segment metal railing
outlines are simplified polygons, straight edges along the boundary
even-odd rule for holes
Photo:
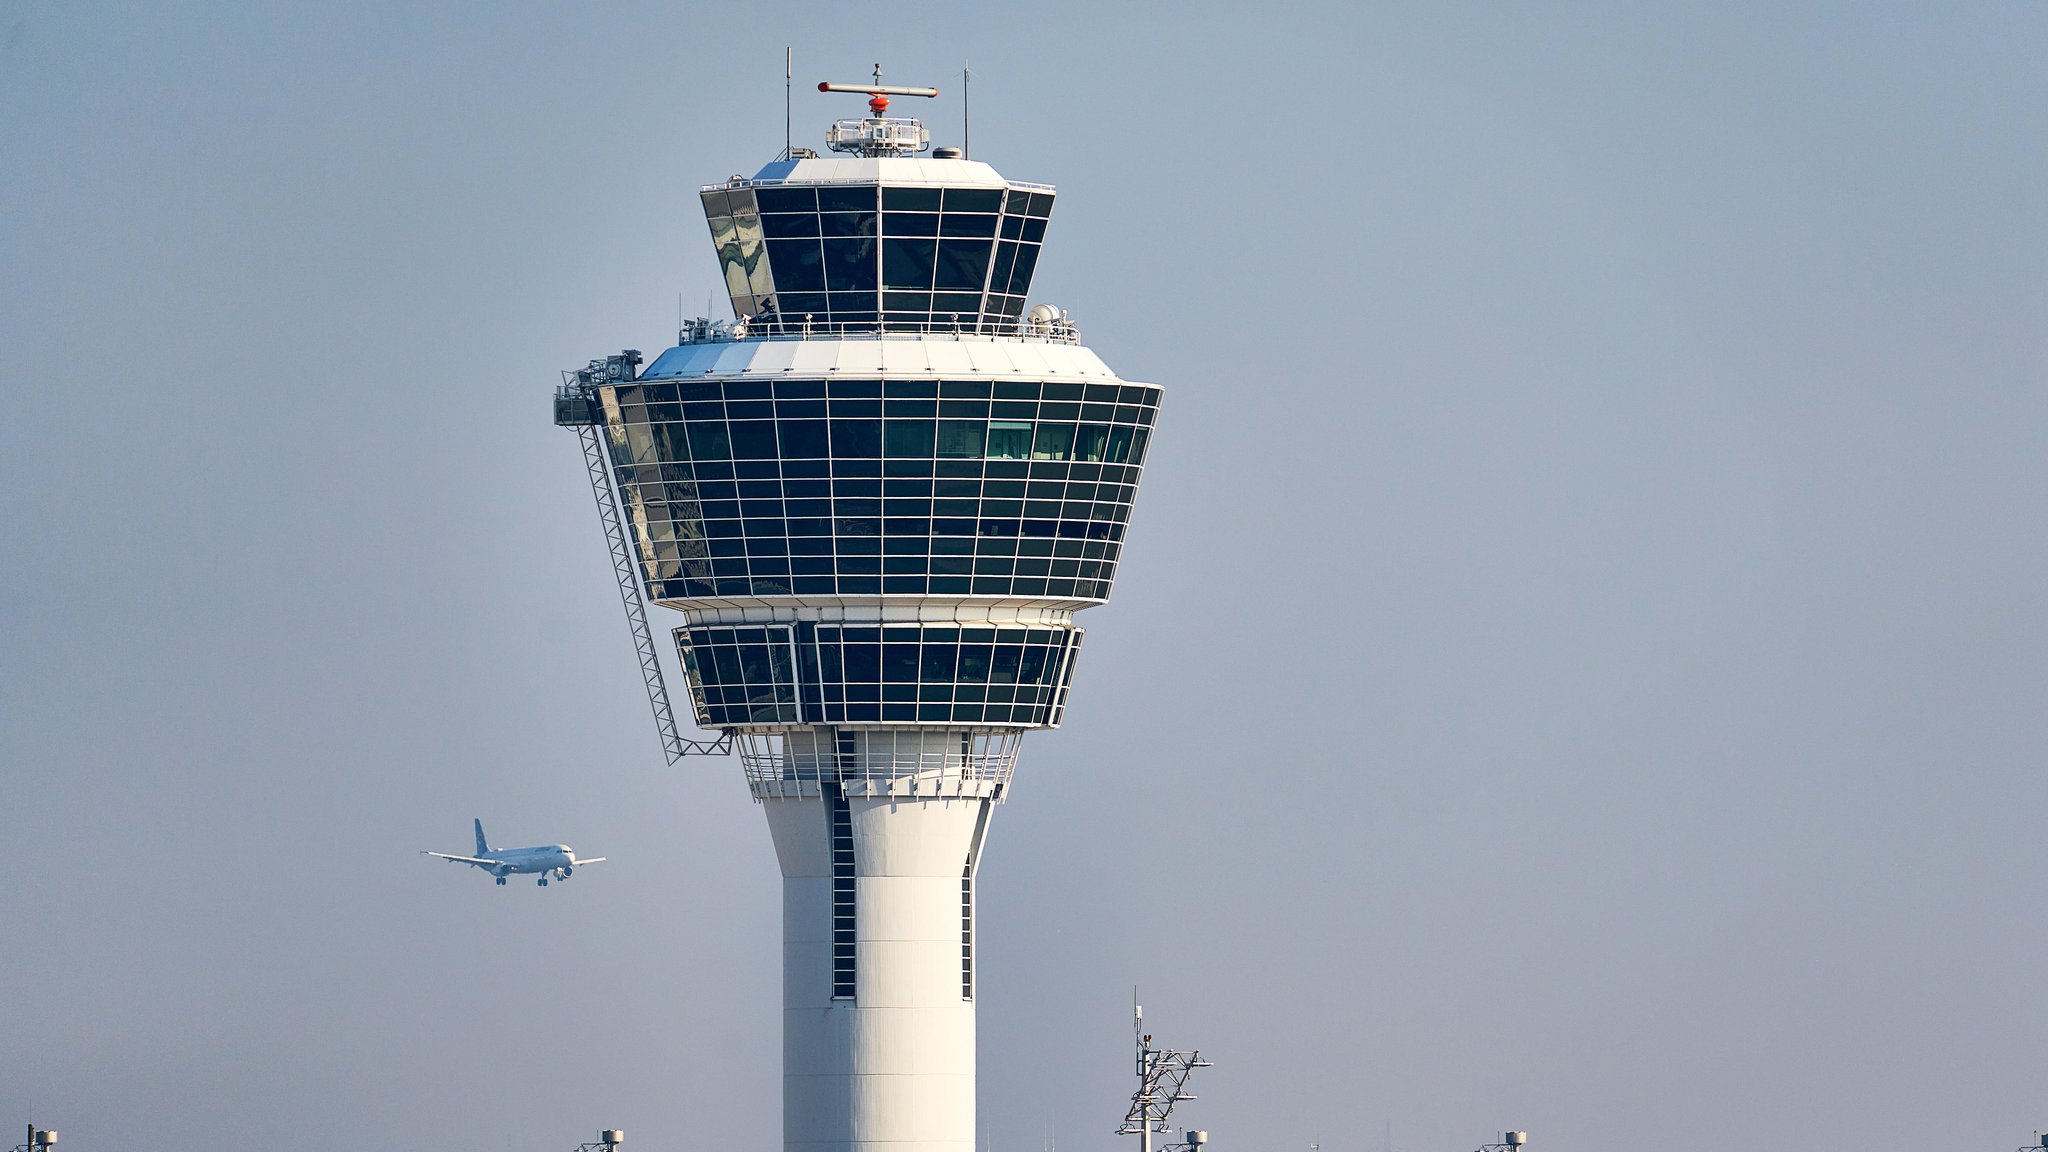
[[[825,783],[836,784],[849,795],[880,796],[987,795],[1000,801],[1012,777],[1023,734],[1021,730],[985,730],[942,734],[961,738],[959,745],[934,741],[942,735],[925,729],[801,729],[780,732],[738,732],[733,735],[750,788],[755,799],[816,797]]]
[[[678,331],[678,344],[722,343],[746,340],[863,339],[959,339],[1005,339],[1079,346],[1082,342],[1076,323],[1065,318],[1045,323],[1019,322],[995,325],[957,320],[911,324],[893,323],[885,329],[865,323],[857,327],[840,325],[809,315],[801,317],[778,315],[765,319],[759,317],[720,321],[698,320]]]

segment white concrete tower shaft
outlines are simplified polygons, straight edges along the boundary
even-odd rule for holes
[[[847,797],[828,785],[825,797],[763,801],[783,875],[784,953],[784,1146],[792,1152],[972,1152],[975,1129],[975,1024],[971,969],[963,967],[963,933],[972,929],[972,876],[994,803],[986,797],[883,798]],[[835,962],[835,938],[850,932],[857,960],[851,967]]]

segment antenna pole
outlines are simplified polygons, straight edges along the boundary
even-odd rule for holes
[[[963,128],[962,159],[971,159],[970,106],[969,99],[969,79],[971,74],[968,61],[963,60],[962,76],[963,80]]]
[[[793,155],[792,116],[791,112],[792,100],[793,48],[786,45],[785,54],[785,145],[784,158],[789,159]]]

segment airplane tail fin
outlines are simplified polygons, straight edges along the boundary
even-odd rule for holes
[[[474,820],[475,830],[476,852],[481,857],[490,851],[480,818]]]

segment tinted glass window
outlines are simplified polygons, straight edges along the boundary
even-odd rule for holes
[[[833,291],[873,291],[878,287],[876,241],[869,239],[828,239],[823,240],[823,270],[826,289]],[[868,298],[864,307],[873,308],[873,300]]]
[[[765,235],[770,238],[783,238],[817,236],[819,227],[818,218],[815,214],[768,215],[762,218]]]
[[[914,187],[884,187],[882,191],[882,201],[884,209],[935,212],[941,208],[941,191],[936,188]]]
[[[979,420],[941,420],[938,425],[937,454],[941,457],[973,458],[982,456],[984,452],[984,442],[987,424]]]
[[[1032,458],[1042,460],[1063,460],[1068,458],[1074,443],[1075,425],[1061,422],[1039,422],[1033,443]]]
[[[1108,430],[1107,426],[1095,424],[1081,425],[1074,449],[1074,458],[1078,460],[1099,462],[1104,459]]]
[[[878,458],[881,454],[881,421],[872,419],[832,419],[831,423],[832,456],[843,458]]]
[[[1128,425],[1116,425],[1110,428],[1106,456],[1107,462],[1118,463],[1126,462],[1129,458],[1134,429]]]
[[[963,212],[992,213],[1000,211],[1004,195],[1003,189],[949,188],[944,191],[944,207],[947,212]]]
[[[939,216],[935,214],[890,212],[882,216],[882,231],[887,236],[935,236],[938,232]]]
[[[847,237],[872,236],[877,233],[877,215],[871,212],[865,213],[827,213],[822,216],[822,233],[829,237]]]
[[[766,213],[795,212],[811,212],[816,210],[817,203],[814,189],[806,187],[768,187],[754,190],[760,211]]]
[[[819,243],[815,240],[770,240],[767,244],[775,285],[780,292],[823,292],[825,285]]]
[[[886,456],[900,458],[931,458],[934,454],[934,422],[930,420],[901,420],[891,419],[886,422]]]
[[[939,289],[963,289],[980,290],[987,275],[991,245],[990,241],[958,240],[941,240],[938,245],[935,287]],[[978,300],[968,307],[978,310]]]
[[[1038,245],[1023,245],[1019,251],[1016,265],[1011,278],[1009,291],[1013,294],[1024,294],[1028,292],[1039,251]]]
[[[940,234],[946,236],[991,238],[995,235],[997,219],[994,215],[968,215],[949,213],[942,217]]]
[[[776,455],[775,425],[770,421],[733,421],[729,424],[732,450],[735,459],[774,459]]]
[[[781,447],[781,453],[784,458],[810,458],[823,457],[829,454],[826,422],[822,420],[790,420],[780,422],[778,429]]]
[[[692,458],[701,459],[721,460],[730,458],[730,446],[724,423],[720,421],[693,423],[688,426],[688,437]]]
[[[840,211],[873,211],[877,203],[875,186],[870,185],[826,186],[816,189],[820,209],[827,212]]]
[[[1033,423],[1026,421],[992,421],[989,426],[987,445],[987,455],[992,458],[1015,459],[1027,459],[1030,454],[1033,431]]]
[[[897,239],[886,239],[883,243],[883,275],[885,287],[904,289],[931,289],[933,285],[933,269],[937,242],[929,239]]]

